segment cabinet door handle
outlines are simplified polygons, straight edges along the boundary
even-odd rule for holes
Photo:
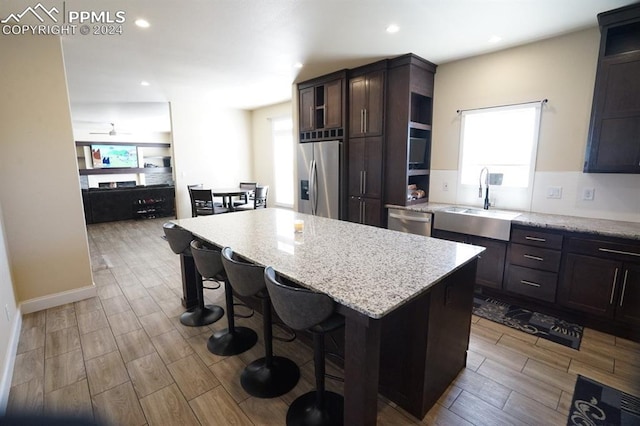
[[[627,255],[631,256],[640,257],[640,253],[636,253],[632,252],[624,251],[617,250],[605,248],[599,248],[598,250],[602,252],[617,254]]]
[[[367,120],[367,109],[364,109],[364,132],[362,133],[366,133],[368,131]]]
[[[521,280],[520,283],[534,287],[540,287],[541,285],[537,283],[525,280]]]
[[[535,237],[529,236],[525,236],[526,241],[527,240],[539,242],[546,242],[546,239],[544,238]]]
[[[364,217],[363,212],[363,203],[361,199],[359,202],[359,211],[360,209],[359,218],[359,222],[362,224],[364,222],[363,217]]]
[[[619,305],[621,308],[623,305],[623,303],[626,290],[626,287],[628,275],[629,270],[627,269],[625,272],[623,282],[623,287]]]
[[[363,172],[365,171],[361,170],[360,173],[360,179],[359,190],[360,194],[363,194]]]
[[[365,169],[363,172],[363,189],[362,193],[365,194],[367,191],[367,172]]]
[[[309,107],[309,122],[312,129],[314,128],[313,117],[313,107]]]
[[[364,224],[366,221],[366,205],[364,201],[362,201],[362,223]]]
[[[616,268],[615,270],[613,282],[612,289],[610,297],[610,304],[613,304],[613,300],[615,292],[616,287],[616,283],[618,274],[619,268]]]
[[[544,261],[544,258],[532,255],[526,254],[524,254],[523,257],[527,259],[539,261]]]
[[[361,109],[360,116],[360,133],[364,133],[364,109]]]

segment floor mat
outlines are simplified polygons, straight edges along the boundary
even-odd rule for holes
[[[605,425],[619,425],[623,426],[640,425],[640,398],[631,395],[579,375],[575,386],[572,403],[570,408],[567,425],[592,425],[596,426]]]
[[[493,298],[475,296],[474,301],[473,314],[487,319],[560,344],[575,349],[579,349],[583,331],[583,326],[573,323],[551,316],[526,309],[518,306],[503,302]]]

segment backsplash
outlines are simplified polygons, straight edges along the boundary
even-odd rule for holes
[[[554,214],[635,222],[640,222],[640,175],[624,174],[588,174],[580,172],[535,172],[530,212]],[[431,169],[429,197],[429,202],[473,205],[482,206],[482,199],[476,197],[457,200],[457,170],[435,170]],[[493,204],[492,208],[501,209],[509,209],[508,200],[501,199],[500,189],[496,187],[491,191]],[[549,188],[560,188],[561,198],[548,198]],[[593,196],[593,200],[584,200],[585,194],[588,198],[590,192]]]

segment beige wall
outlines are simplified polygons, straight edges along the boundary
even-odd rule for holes
[[[548,99],[543,108],[531,207],[531,211],[537,212],[640,222],[640,175],[620,174],[582,174],[588,132],[600,36],[597,27],[522,46],[441,65],[437,69],[435,81],[432,161],[429,199],[434,202],[457,203],[462,202],[457,195],[457,172],[459,156],[460,117],[456,111],[460,109],[468,109]],[[509,208],[510,198],[496,186],[492,192],[497,208]],[[562,188],[562,199],[547,199],[547,189],[552,186]],[[590,201],[583,200],[584,189],[595,189],[595,199]],[[482,199],[473,199],[479,205]]]
[[[273,158],[274,152],[272,136],[271,118],[292,117],[292,102],[286,102],[254,110],[251,115],[253,166],[254,177],[259,184],[270,186],[268,197],[269,200],[275,200],[277,191],[274,185],[274,162]],[[268,204],[273,206],[273,201]]]
[[[51,36],[14,36],[0,39],[0,94],[0,116],[2,120],[2,155],[0,159],[0,199],[3,209],[7,246],[17,300],[21,302],[93,285],[77,168],[76,153],[73,136],[60,38]]]
[[[187,185],[200,183],[210,188],[221,187],[236,187],[240,181],[250,181],[254,179],[252,171],[251,134],[251,125],[250,112],[242,110],[216,108],[210,104],[193,100],[171,101],[171,115],[173,138],[173,159],[176,189],[177,218],[191,217],[191,211]]]
[[[582,171],[597,61],[599,34],[597,27],[563,36],[494,53],[441,65],[437,69],[435,80],[432,169],[457,169],[459,150],[460,116],[455,112],[460,109],[469,109],[545,99],[549,100],[543,109],[536,171]]]

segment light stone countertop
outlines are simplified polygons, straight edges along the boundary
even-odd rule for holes
[[[526,226],[542,228],[553,230],[582,233],[618,238],[622,238],[640,241],[640,222],[631,222],[570,216],[527,212],[521,212],[521,214],[512,220],[512,224]],[[411,206],[403,206],[387,205],[386,207],[433,213],[433,212],[454,206],[453,204],[431,203],[423,203]]]
[[[476,257],[484,248],[342,221],[313,216],[276,208],[269,208],[234,213],[175,220],[171,221],[190,231],[195,235],[220,247],[229,246],[240,256],[263,266],[273,266],[278,273],[303,286],[327,294],[337,302],[373,318],[378,319],[414,298]],[[304,219],[304,231],[298,234],[294,232],[294,219]]]

